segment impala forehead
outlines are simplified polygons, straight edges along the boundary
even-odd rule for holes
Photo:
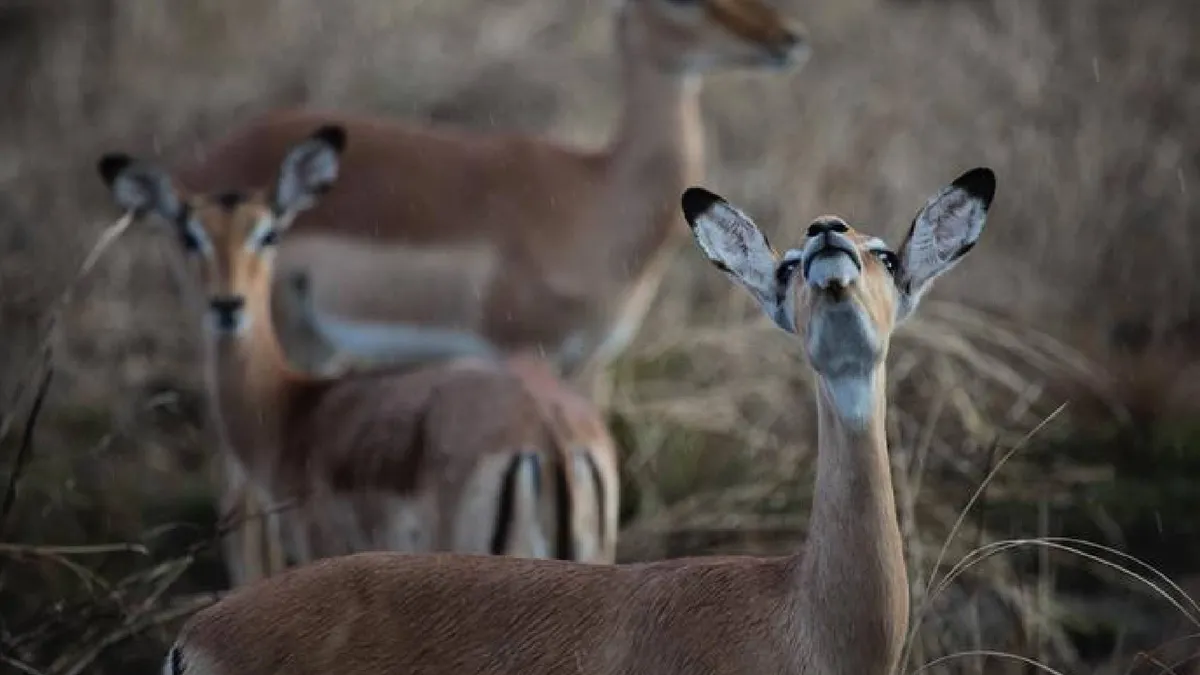
[[[260,237],[273,225],[275,220],[271,210],[262,200],[233,191],[212,196],[194,198],[191,202],[189,222],[195,227],[200,229],[211,239],[229,243],[251,241]]]

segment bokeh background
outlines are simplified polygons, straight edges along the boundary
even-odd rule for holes
[[[1016,655],[1074,673],[1154,672],[1197,652],[1200,612],[1155,573],[1187,585],[1200,570],[1200,386],[1195,362],[1200,348],[1200,200],[1200,6],[1192,0],[789,0],[784,7],[809,27],[815,52],[805,68],[787,73],[728,73],[709,78],[704,91],[709,186],[747,209],[781,245],[817,214],[833,212],[896,241],[925,197],[968,167],[989,164],[999,176],[999,192],[981,247],[933,293],[895,339],[890,371],[893,462],[917,608],[925,606],[906,673],[938,657],[971,650],[1004,651],[1012,657],[953,657],[927,673],[1038,673]],[[225,580],[210,540],[215,518],[196,319],[186,313],[161,240],[148,228],[136,228],[110,249],[79,285],[47,343],[47,317],[101,231],[116,215],[93,169],[99,153],[115,149],[171,159],[272,105],[317,105],[490,130],[520,130],[594,148],[606,139],[621,101],[611,41],[613,0],[423,0],[151,2],[147,0],[2,0],[0,9],[0,248],[0,500],[0,668],[34,673],[153,672],[179,617]],[[812,474],[811,382],[793,344],[689,246],[681,251],[640,338],[616,365],[611,420],[625,451],[626,482],[621,557],[630,560],[713,552],[778,553],[804,537]],[[1096,548],[1088,552],[1155,580],[1156,590],[1133,575],[1060,549],[1048,537],[1074,537],[1138,556],[1157,573]],[[54,378],[27,443],[21,443],[35,398],[46,344],[53,347]],[[941,590],[928,582],[945,543],[939,579],[966,556],[967,566]],[[123,543],[134,546],[63,551],[51,547]],[[1039,538],[1008,548],[993,542]]]

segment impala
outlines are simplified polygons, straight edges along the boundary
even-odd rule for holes
[[[583,565],[571,562],[447,554],[400,555],[375,552],[324,560],[244,587],[188,619],[167,657],[163,671],[171,675],[252,675],[318,673],[592,675],[647,673],[670,675],[771,673],[880,675],[896,669],[908,620],[909,596],[886,447],[886,357],[893,327],[910,315],[933,280],[952,267],[978,242],[996,186],[991,170],[969,170],[931,198],[917,214],[905,240],[894,253],[880,239],[861,234],[836,217],[821,217],[810,224],[804,245],[779,256],[745,214],[703,188],[689,188],[682,197],[683,212],[703,253],[719,268],[747,289],[781,328],[794,334],[816,377],[817,469],[808,540],[803,552],[776,558],[731,557],[682,559],[631,565]]]
[[[619,518],[619,472],[617,447],[601,414],[587,399],[564,384],[544,358],[527,352],[519,352],[501,357],[505,369],[517,376],[541,408],[547,431],[552,437],[564,471],[555,475],[561,498],[567,500],[560,509],[571,515],[558,526],[569,527],[570,539],[558,548],[569,553],[560,557],[588,562],[614,562]],[[294,272],[276,286],[279,300],[273,303],[273,315],[285,322],[283,331],[295,336],[296,353],[288,353],[292,362],[299,360],[311,369],[322,368],[329,375],[343,376],[393,365],[395,357],[406,358],[408,353],[396,355],[383,351],[348,353],[338,351],[328,336],[331,330],[348,330],[360,335],[385,334],[393,327],[383,324],[354,321],[339,322],[317,312],[311,294],[311,282],[306,272]],[[425,366],[426,370],[447,369],[457,362],[451,361],[445,366]],[[544,517],[543,522],[560,523],[554,516]],[[467,391],[455,395],[471,396]]]
[[[404,322],[385,351],[412,350],[415,360],[428,353],[479,354],[493,344],[505,352],[525,347],[548,355],[564,373],[582,379],[597,374],[635,335],[685,229],[675,203],[682,189],[700,180],[704,161],[699,99],[701,74],[723,68],[781,66],[806,59],[809,49],[803,30],[760,0],[623,0],[618,14],[616,36],[624,84],[624,111],[609,144],[599,151],[563,147],[547,140],[512,134],[486,134],[329,111],[277,110],[258,117],[183,163],[177,174],[184,187],[208,192],[227,184],[263,184],[272,177],[279,154],[315,126],[331,123],[342,124],[356,141],[342,160],[346,183],[297,220],[295,232],[280,250],[279,270],[309,269],[317,307],[344,317]],[[381,335],[333,334],[347,351],[376,348]],[[447,331],[463,332],[462,338],[448,342]]]
[[[274,250],[296,215],[334,184],[346,131],[327,125],[287,151],[271,188],[198,194],[179,191],[166,171],[122,154],[104,155],[97,167],[118,205],[131,212],[155,215],[173,228],[198,286],[206,296],[208,388],[227,455],[226,507],[258,502],[267,510],[268,544],[275,540],[296,563],[361,550],[429,551],[442,550],[533,556],[574,556],[571,547],[573,469],[565,466],[566,452],[557,445],[567,435],[545,413],[559,391],[544,387],[535,394],[515,370],[490,360],[462,360],[406,371],[386,370],[337,376],[310,375],[292,368],[280,344],[270,309]],[[255,578],[258,561],[252,560],[260,535],[253,533],[227,541],[232,577],[243,582]],[[283,555],[271,550],[265,574],[275,573]],[[583,494],[591,498],[598,492],[589,485]]]

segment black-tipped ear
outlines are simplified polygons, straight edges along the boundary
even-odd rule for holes
[[[681,205],[685,218],[689,225],[694,228],[697,220],[700,216],[712,208],[716,204],[725,203],[722,197],[702,187],[694,186],[686,189],[683,193],[681,199]]]
[[[293,215],[314,205],[318,197],[330,188],[338,176],[341,150],[345,147],[346,135],[344,128],[338,125],[326,125],[319,128],[289,151],[283,159],[277,183],[273,195],[274,209],[279,216]]]
[[[994,198],[996,189],[996,181],[994,172],[988,167],[977,167],[966,172],[951,183],[952,187],[964,190],[971,196],[981,201],[985,209],[989,208]]]
[[[180,197],[175,191],[170,176],[163,170],[151,163],[137,160],[123,153],[107,153],[96,162],[97,170],[117,205],[141,217],[149,213],[155,213],[168,222],[174,222],[180,215],[183,207]]]
[[[903,319],[913,311],[922,295],[935,279],[956,265],[978,242],[986,223],[989,207],[996,190],[994,173],[989,168],[980,167],[966,172],[931,197],[916,215],[905,240],[898,249],[901,260],[899,286],[904,291],[899,318]]]
[[[107,153],[101,157],[97,163],[97,169],[107,188],[111,189],[117,177],[132,164],[133,160],[129,155],[122,153]]]
[[[707,259],[715,266],[749,291],[768,315],[785,330],[795,331],[788,313],[786,295],[776,276],[779,257],[761,231],[747,215],[717,195],[703,188],[693,187],[685,191],[682,197],[682,208],[689,223],[694,240]]]
[[[340,154],[345,150],[347,135],[344,127],[336,124],[329,124],[321,127],[312,134],[311,138],[321,141],[327,144]]]

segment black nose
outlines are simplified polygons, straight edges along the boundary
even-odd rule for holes
[[[813,222],[808,228],[807,232],[807,236],[812,237],[829,232],[844,233],[848,232],[848,227],[846,223],[839,219],[822,219]]]
[[[210,299],[210,307],[217,317],[219,327],[225,330],[230,330],[237,326],[240,311],[244,308],[245,302],[244,298],[239,296],[228,296],[224,297],[218,297]]]
[[[780,48],[787,50],[793,49],[800,45],[804,40],[804,36],[799,32],[791,30],[786,30],[780,38],[779,43]]]

